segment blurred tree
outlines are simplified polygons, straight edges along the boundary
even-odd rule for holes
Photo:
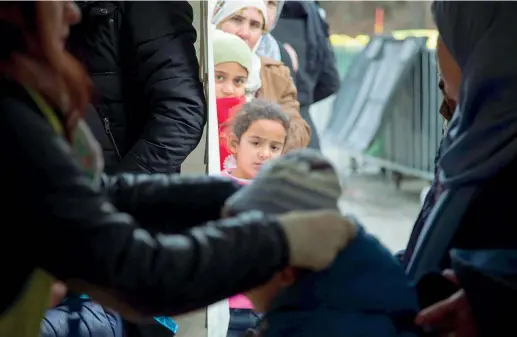
[[[325,9],[330,27],[332,33],[348,34],[353,36],[361,34],[373,35],[376,8],[382,8],[384,11],[384,29],[386,33],[394,30],[417,29],[433,29],[434,25],[430,12],[430,1],[321,1],[320,5]]]

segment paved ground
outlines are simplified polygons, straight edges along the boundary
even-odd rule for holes
[[[399,190],[388,177],[381,174],[379,168],[373,167],[361,167],[355,174],[350,170],[346,156],[336,151],[329,155],[339,168],[344,186],[343,195],[341,201],[341,207],[344,213],[350,213],[357,217],[370,232],[374,234],[389,248],[393,251],[403,249],[409,237],[411,229],[420,209],[419,198],[420,192],[427,183],[417,180],[404,180]]]
[[[343,212],[355,215],[371,233],[375,234],[385,245],[393,251],[403,249],[409,237],[411,229],[420,209],[420,192],[428,183],[420,180],[412,179],[404,179],[399,190],[390,178],[382,175],[378,167],[361,165],[356,173],[351,170],[349,157],[342,150],[324,144],[323,152],[332,160],[339,171],[343,182],[344,188],[341,204]],[[328,109],[325,105],[333,103],[329,102],[322,102],[322,106],[316,111],[312,111],[312,115],[315,119],[316,127],[320,133],[323,126],[326,122]]]

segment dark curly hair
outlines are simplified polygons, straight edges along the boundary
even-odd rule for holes
[[[232,126],[233,132],[238,140],[240,140],[242,136],[248,129],[253,122],[260,120],[267,120],[276,121],[282,124],[287,134],[290,126],[290,116],[281,110],[283,109],[278,104],[259,99],[256,99],[244,105],[236,114],[233,119]]]

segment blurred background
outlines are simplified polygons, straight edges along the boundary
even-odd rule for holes
[[[322,1],[318,3],[325,10],[332,34],[345,34],[350,36],[363,35],[371,35],[375,33],[375,24],[382,20],[384,32],[388,33],[399,30],[428,29],[434,29],[434,24],[429,9],[430,1]]]
[[[434,157],[441,137],[443,118],[438,114],[442,98],[438,85],[438,74],[434,53],[437,36],[430,9],[431,1],[320,1],[320,5],[329,27],[331,42],[341,80],[341,89],[332,97],[311,106],[311,115],[322,139],[321,148],[339,168],[345,186],[341,206],[343,210],[354,214],[394,252],[405,247],[412,227],[419,213],[421,196],[430,183],[434,170]]]

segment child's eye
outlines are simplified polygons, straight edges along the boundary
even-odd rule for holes
[[[283,149],[279,146],[273,146],[271,147],[272,151],[277,152],[281,151]]]
[[[245,84],[247,82],[243,79],[238,79],[236,80],[235,81],[236,85],[240,86]]]
[[[235,22],[240,23],[243,21],[243,18],[239,16],[235,16],[230,19]]]
[[[224,81],[224,76],[220,75],[216,75],[215,78],[215,80],[219,82]]]
[[[251,144],[255,146],[258,146],[259,144],[259,142],[257,141],[250,141]]]

